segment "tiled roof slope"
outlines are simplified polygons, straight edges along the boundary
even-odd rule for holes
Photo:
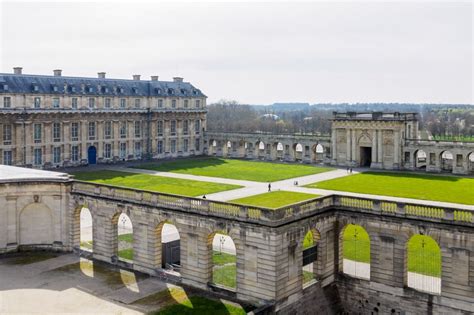
[[[72,77],[58,76],[12,74],[0,73],[0,93],[14,93],[27,94],[31,93],[44,94],[72,95],[119,96],[142,96],[169,97],[173,96],[178,97],[206,97],[201,91],[188,82],[164,81],[133,80],[100,78]]]

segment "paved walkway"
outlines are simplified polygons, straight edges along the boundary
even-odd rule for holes
[[[367,171],[375,171],[367,169],[353,169],[353,173],[349,174],[345,169],[335,169],[335,170],[317,174],[288,179],[271,183],[272,191],[281,190],[323,195],[330,195],[335,194],[347,196],[376,199],[417,204],[426,205],[426,200],[407,198],[386,196],[330,190],[302,187],[305,185],[322,181],[353,175]],[[268,192],[268,183],[230,179],[165,172],[159,172],[150,170],[134,169],[123,167],[113,167],[114,170],[133,173],[140,173],[168,177],[195,180],[238,185],[245,186],[242,188],[206,195],[206,199],[220,201],[228,201]],[[470,210],[474,210],[474,206],[429,200],[431,206],[448,207]],[[298,182],[298,186],[293,185],[296,180]]]

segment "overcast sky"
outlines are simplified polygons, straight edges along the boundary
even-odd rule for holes
[[[236,100],[242,103],[265,104],[276,102],[382,102],[473,103],[473,5],[471,1],[421,2],[406,1],[394,3],[367,2],[257,3],[190,3],[138,2],[134,1],[102,4],[92,2],[15,2],[3,1],[1,5],[1,47],[0,64],[1,72],[11,72],[13,66],[22,66],[24,73],[51,74],[53,69],[63,69],[63,75],[95,77],[97,72],[105,71],[110,78],[131,78],[133,74],[141,74],[143,79],[149,79],[149,75],[159,75],[161,80],[169,80],[174,76],[181,76],[199,88],[209,97],[208,102],[224,99]]]

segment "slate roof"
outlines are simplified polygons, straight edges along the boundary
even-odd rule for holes
[[[162,81],[134,80],[118,79],[56,76],[15,74],[0,73],[0,93],[40,94],[77,95],[106,96],[153,96],[157,97],[161,96],[166,97],[207,97],[201,91],[188,82]]]

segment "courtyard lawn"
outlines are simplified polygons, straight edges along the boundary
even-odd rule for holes
[[[213,283],[225,286],[231,288],[236,288],[236,266],[235,262],[230,264],[214,266],[213,269]]]
[[[163,193],[167,193],[193,197],[239,188],[242,186],[190,180],[178,179],[166,177],[143,174],[136,174],[118,171],[100,170],[99,171],[89,172],[80,172],[72,173],[75,177],[75,179],[92,182],[139,189],[154,191]]]
[[[301,193],[297,192],[281,191],[275,191],[273,192],[266,193],[228,201],[233,203],[245,205],[256,206],[274,209],[300,202],[318,197],[320,195]]]
[[[360,174],[352,175],[307,185],[306,187],[368,194],[400,197],[448,202],[474,205],[474,179],[461,177],[432,175],[401,173],[377,172],[367,172]]]
[[[200,158],[198,159],[191,159],[166,162],[159,164],[145,164],[137,166],[136,168],[168,172],[214,177],[262,182],[271,182],[308,175],[316,174],[332,170],[331,168],[292,164],[275,163],[227,159],[213,158]]]
[[[241,307],[237,305],[209,299],[203,297],[193,296],[184,300],[172,305],[167,307],[160,311],[150,314],[157,315],[207,315],[211,314],[218,315],[244,315],[248,313]]]
[[[215,265],[223,265],[233,263],[235,264],[236,262],[236,257],[237,256],[222,252],[220,252],[215,250],[214,249],[212,258],[214,266]]]
[[[128,249],[119,250],[118,253],[118,257],[129,260],[133,260],[134,253],[133,252],[133,248],[126,248]]]

